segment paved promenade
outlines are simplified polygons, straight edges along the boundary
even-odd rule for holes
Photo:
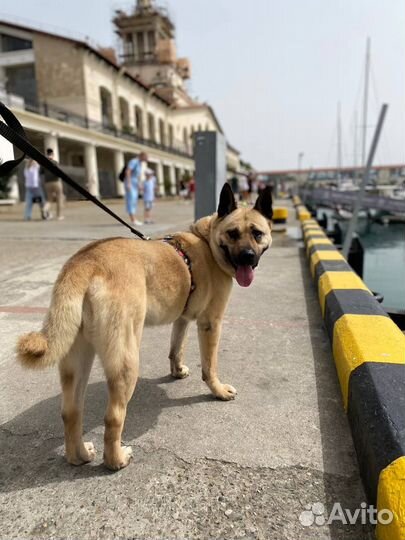
[[[196,329],[191,329],[187,350],[190,378],[173,381],[169,376],[168,350],[170,326],[145,330],[141,353],[141,375],[127,414],[124,440],[134,448],[134,461],[125,469],[113,475],[102,467],[103,416],[106,404],[106,390],[102,372],[96,361],[90,380],[85,409],[85,440],[94,441],[98,454],[94,463],[74,469],[63,460],[63,429],[60,414],[60,394],[57,368],[41,372],[24,371],[14,362],[13,349],[18,334],[39,328],[50,297],[51,287],[64,260],[92,239],[130,234],[91,204],[79,202],[68,205],[65,221],[23,223],[22,208],[0,209],[0,540],[14,538],[91,539],[239,539],[294,540],[305,539],[360,540],[374,537],[367,527],[340,524],[305,526],[312,515],[307,508],[318,502],[326,506],[324,516],[320,504],[314,506],[320,524],[336,502],[353,511],[365,500],[329,345],[301,241],[298,224],[291,219],[287,233],[274,234],[274,244],[261,261],[252,286],[245,290],[235,284],[220,343],[219,368],[222,380],[235,386],[239,392],[235,401],[226,403],[214,400],[201,380]],[[192,204],[181,201],[159,201],[155,209],[156,224],[142,228],[151,235],[184,228],[193,220]],[[114,201],[113,208],[122,213],[122,202]]]

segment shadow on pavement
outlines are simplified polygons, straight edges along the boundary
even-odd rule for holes
[[[78,467],[71,466],[64,460],[63,437],[63,427],[60,415],[60,395],[41,401],[0,427],[0,492],[10,492],[42,486],[55,482],[73,481],[77,479],[116,474],[109,471],[100,463],[102,459],[104,426],[103,419],[107,401],[107,390],[105,381],[88,385],[86,397],[84,427],[84,440],[90,440],[95,443],[97,454],[95,462]],[[154,427],[162,410],[167,408],[188,406],[204,402],[215,401],[211,394],[199,395],[174,399],[169,397],[159,384],[176,383],[170,376],[154,379],[139,378],[136,390],[128,408],[123,438],[124,444],[135,444],[137,439]],[[134,460],[137,461],[136,451]]]

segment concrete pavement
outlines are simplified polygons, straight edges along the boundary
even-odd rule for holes
[[[195,539],[216,538],[301,539],[372,539],[371,529],[358,525],[303,526],[298,517],[316,502],[325,505],[325,515],[318,515],[319,524],[335,502],[353,511],[365,500],[327,338],[301,244],[296,238],[299,228],[291,221],[287,234],[275,234],[273,246],[262,259],[251,287],[245,290],[235,285],[225,320],[220,349],[220,372],[222,380],[235,386],[239,394],[234,402],[225,403],[214,400],[201,380],[196,330],[191,328],[186,357],[192,376],[175,382],[168,375],[169,326],[145,330],[141,355],[141,376],[128,411],[124,440],[134,448],[134,459],[129,467],[113,475],[102,467],[103,418],[106,402],[106,389],[101,369],[95,362],[88,390],[85,411],[85,440],[93,441],[98,451],[96,462],[74,469],[63,460],[63,429],[60,417],[60,395],[57,371],[25,372],[13,360],[13,347],[18,334],[38,328],[49,301],[51,286],[64,260],[92,238],[128,234],[87,202],[69,204],[64,222],[21,222],[17,208],[0,214],[0,374],[2,382],[0,389],[0,538],[124,538]],[[180,229],[192,221],[192,207],[190,203],[161,201],[156,204],[156,224],[145,229],[148,234]],[[322,514],[319,504],[314,511]]]

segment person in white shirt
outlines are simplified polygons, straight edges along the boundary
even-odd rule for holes
[[[38,163],[32,159],[27,159],[24,170],[25,186],[25,204],[24,219],[28,221],[31,220],[33,203],[37,201],[40,203],[42,218],[47,220],[46,201],[40,182],[40,178],[39,174],[40,168]]]

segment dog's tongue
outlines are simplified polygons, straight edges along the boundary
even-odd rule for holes
[[[250,266],[245,265],[243,266],[238,266],[236,270],[236,280],[239,285],[243,287],[248,287],[252,282],[254,278],[254,271],[252,267]]]

